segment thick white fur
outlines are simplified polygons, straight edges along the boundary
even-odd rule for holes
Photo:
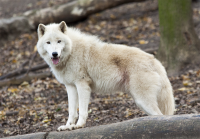
[[[59,82],[65,85],[68,93],[69,111],[69,118],[66,125],[60,126],[57,130],[70,130],[74,128],[79,128],[85,125],[88,114],[88,105],[91,91],[102,93],[107,93],[119,91],[130,93],[133,97],[138,107],[140,107],[143,111],[149,115],[173,115],[174,111],[174,100],[172,88],[167,76],[165,69],[157,59],[155,59],[153,55],[148,54],[140,49],[123,45],[111,44],[100,41],[97,37],[85,34],[76,29],[67,27],[64,21],[59,24],[52,24],[45,26],[40,24],[38,28],[38,33],[39,39],[37,45],[38,52],[50,67],[53,73]],[[51,55],[54,51],[58,52],[60,59],[59,64],[54,65],[51,59]],[[74,123],[78,117],[77,110],[79,105],[79,118],[77,124]],[[52,43],[50,45],[46,43],[48,41]],[[57,43],[59,39],[62,43]]]

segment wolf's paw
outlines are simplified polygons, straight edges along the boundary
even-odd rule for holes
[[[73,127],[76,129],[83,128],[85,125],[86,124],[80,125],[78,124]]]
[[[65,125],[58,127],[57,131],[71,130],[75,129],[76,125],[75,127],[75,124],[71,124],[73,125]]]

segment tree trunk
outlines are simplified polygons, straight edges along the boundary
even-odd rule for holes
[[[194,64],[200,63],[200,49],[198,45],[200,44],[198,37],[195,32],[194,29],[192,18],[192,13],[191,0],[159,0],[158,2],[159,6],[159,10],[160,30],[161,40],[160,45],[157,56],[158,58],[163,64],[166,68],[169,75],[176,75],[180,70],[180,69],[189,64],[189,63]]]

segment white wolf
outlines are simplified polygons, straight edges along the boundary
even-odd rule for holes
[[[65,85],[68,94],[69,110],[69,117],[66,125],[60,126],[57,130],[70,130],[83,127],[85,125],[88,114],[88,106],[91,92],[99,92],[103,93],[121,91],[129,93],[132,95],[138,107],[142,109],[147,115],[173,115],[175,107],[174,104],[174,100],[172,88],[164,68],[158,60],[152,55],[148,54],[140,49],[123,45],[111,44],[100,41],[97,37],[80,32],[78,29],[67,27],[65,22],[63,21],[59,24],[51,24],[46,26],[42,24],[39,25],[38,30],[38,35],[39,39],[37,45],[38,52],[50,67],[53,73],[59,82]],[[77,109],[79,105],[79,118],[78,118]],[[77,124],[75,124],[77,117],[78,119]]]

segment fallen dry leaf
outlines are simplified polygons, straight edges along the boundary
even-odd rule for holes
[[[148,41],[142,40],[140,40],[139,43],[142,44],[148,44]]]

